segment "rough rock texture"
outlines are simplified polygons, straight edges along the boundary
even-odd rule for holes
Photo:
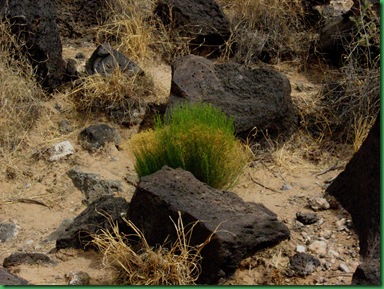
[[[121,71],[129,76],[132,76],[137,74],[140,75],[144,74],[144,72],[137,64],[130,60],[122,53],[112,48],[109,43],[105,43],[98,46],[89,59],[86,64],[86,70],[88,74],[98,73],[104,76],[112,74],[114,70],[118,67]]]
[[[234,123],[237,134],[246,136],[250,131],[256,127],[258,131],[268,129],[269,134],[279,133],[288,135],[295,130],[298,124],[298,119],[290,96],[291,88],[289,81],[284,75],[277,71],[270,69],[250,69],[236,63],[216,64],[200,56],[190,55],[177,59],[172,66],[172,75],[171,94],[169,102],[169,106],[182,101],[194,102],[199,101],[208,102],[221,109],[228,115],[234,117]]]
[[[17,266],[22,264],[37,265],[35,264],[42,265],[55,265],[58,263],[50,259],[46,254],[40,253],[32,253],[21,252],[17,252],[13,253],[4,259],[3,263],[3,267],[8,268],[8,267]]]
[[[294,274],[295,274],[302,277],[306,276],[314,272],[319,265],[320,267],[320,261],[315,257],[309,254],[300,252],[290,257],[290,269],[293,270]]]
[[[380,258],[374,258],[370,260],[364,260],[364,262],[358,266],[356,270],[353,275],[352,282],[353,285],[377,285],[381,284],[380,275],[381,270],[380,265]]]
[[[93,28],[99,25],[100,21],[106,20],[104,18],[103,12],[109,10],[106,9],[107,3],[103,0],[79,0],[75,1],[71,0],[61,0],[56,2],[58,15],[57,20],[57,24],[60,31],[60,35],[65,39],[63,42],[76,46],[84,46],[93,42],[97,31],[92,29]]]
[[[226,277],[233,273],[243,259],[266,247],[273,246],[290,236],[288,228],[278,220],[275,214],[261,204],[245,202],[234,193],[214,189],[199,181],[190,173],[181,169],[172,169],[164,166],[163,169],[153,174],[142,178],[131,201],[129,213],[129,219],[142,230],[150,245],[162,244],[168,235],[171,241],[175,241],[175,229],[171,219],[176,222],[180,211],[182,216],[184,225],[190,225],[199,220],[201,221],[194,227],[190,245],[202,244],[210,235],[214,233],[210,242],[202,251],[202,272],[197,282],[201,283],[214,284],[222,277]]]
[[[117,130],[113,128],[106,124],[95,124],[97,125],[92,125],[85,129],[81,131],[79,137],[83,147],[89,151],[93,152],[102,147],[108,142],[113,142],[116,144],[120,143],[121,138]]]
[[[6,15],[9,18],[12,25],[12,32],[17,35],[20,41],[25,43],[24,48],[32,63],[37,69],[39,80],[45,89],[52,90],[56,88],[61,84],[65,70],[65,64],[62,58],[62,45],[56,23],[56,16],[55,1],[45,0],[8,0]]]
[[[3,285],[31,285],[28,281],[22,278],[17,276],[10,273],[5,269],[1,267],[0,268],[0,284]]]
[[[90,245],[86,246],[92,239],[91,234],[94,234],[101,229],[111,230],[111,224],[116,223],[117,222],[121,231],[128,232],[127,226],[122,218],[127,215],[129,205],[125,199],[121,197],[104,196],[91,204],[81,213],[76,217],[71,225],[70,224],[62,235],[57,237],[56,244],[57,249],[73,247],[71,248],[80,248],[85,249],[93,247]]]
[[[321,30],[319,34],[320,38],[319,37],[318,49],[335,65],[339,66],[343,64],[343,60],[342,56],[346,53],[346,48],[353,39],[352,35],[355,35],[358,29],[354,21],[351,20],[351,17],[355,17],[359,18],[360,14],[363,9],[360,6],[360,0],[353,0],[353,5],[349,11],[337,17],[330,18]],[[372,6],[372,10],[380,17],[380,4],[378,0],[368,0]],[[371,57],[370,59],[373,59],[380,54],[380,49],[375,45],[371,45],[370,49]],[[369,17],[368,13],[365,17],[366,24],[373,19],[366,18]],[[366,57],[364,50],[362,57]],[[379,23],[375,24],[379,26]]]
[[[213,0],[161,0],[157,5],[155,12],[161,19],[165,25],[172,25],[172,30],[176,31],[181,36],[192,38],[190,42],[192,53],[200,54],[201,53],[208,54],[218,50],[229,38],[231,34],[229,21],[218,4]]]
[[[72,179],[73,183],[79,190],[83,192],[86,198],[86,203],[91,203],[101,197],[105,195],[111,195],[115,192],[120,192],[124,191],[121,182],[116,180],[106,180],[100,179],[99,175],[91,173],[84,172],[81,168],[75,167],[68,172],[68,176]]]
[[[340,203],[351,215],[355,231],[359,235],[360,249],[360,255],[368,261],[376,258],[380,261],[380,113],[365,141],[346,166],[344,171],[340,173],[327,189],[326,192],[334,196]],[[365,268],[369,268],[369,266],[363,266],[359,269]],[[380,277],[380,270],[376,273]]]
[[[0,242],[4,242],[3,243],[12,238],[17,234],[17,228],[16,224],[12,223],[1,222],[0,225]]]

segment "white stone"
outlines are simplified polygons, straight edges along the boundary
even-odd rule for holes
[[[48,159],[51,161],[56,161],[68,155],[70,155],[74,153],[75,152],[73,147],[69,141],[64,141],[54,145],[52,154],[50,158]]]
[[[296,252],[301,253],[305,253],[306,251],[306,246],[301,245],[297,245],[296,248]]]
[[[350,270],[348,266],[344,263],[340,263],[338,269],[346,273],[350,273]]]

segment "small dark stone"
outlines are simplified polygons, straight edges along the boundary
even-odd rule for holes
[[[69,134],[67,133],[73,132],[73,128],[71,124],[68,120],[65,119],[63,120],[58,123],[59,129],[60,132],[64,134]]]
[[[318,216],[314,213],[305,213],[297,212],[296,215],[296,219],[303,224],[306,225],[312,224],[318,221],[319,220]]]
[[[3,266],[6,268],[13,266],[17,266],[22,264],[35,265],[35,264],[42,265],[57,265],[57,262],[56,262],[49,258],[46,254],[40,253],[31,253],[19,252],[15,252],[10,255],[10,256],[5,258],[3,262]]]
[[[92,125],[82,130],[79,137],[82,143],[82,146],[89,151],[93,152],[102,147],[108,142],[113,142],[116,144],[120,143],[121,138],[117,130],[113,128],[106,124],[95,124],[97,125]]]
[[[86,70],[88,74],[98,73],[104,76],[109,75],[118,67],[121,71],[130,76],[137,75],[143,75],[144,71],[135,63],[129,59],[122,53],[112,48],[109,43],[105,43],[97,47],[86,64]]]
[[[83,52],[78,52],[75,57],[77,59],[85,59],[85,56]]]
[[[94,246],[89,243],[92,241],[92,234],[96,233],[101,229],[112,230],[112,225],[118,224],[120,232],[127,233],[132,233],[130,232],[126,223],[123,219],[128,213],[129,205],[125,199],[121,197],[103,196],[92,203],[80,214],[76,217],[72,223],[67,227],[63,233],[56,237],[56,248],[59,249],[65,248],[94,249]]]
[[[296,275],[303,277],[308,275],[314,272],[317,267],[320,266],[320,261],[315,257],[309,254],[300,252],[290,257],[290,269],[293,270]]]

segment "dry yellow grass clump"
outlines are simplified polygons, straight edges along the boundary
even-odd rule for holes
[[[209,237],[204,243],[195,247],[189,246],[189,241],[194,227],[197,223],[193,224],[187,231],[182,221],[180,211],[177,223],[173,222],[177,235],[177,240],[170,246],[162,245],[164,246],[151,247],[147,242],[142,232],[129,220],[125,220],[126,224],[135,232],[131,235],[125,235],[120,232],[117,225],[113,226],[113,232],[103,230],[100,234],[95,235],[93,242],[104,256],[103,261],[104,266],[112,271],[113,277],[107,282],[114,285],[194,285],[200,273],[200,264],[201,258],[200,253],[204,246],[209,242]],[[139,245],[135,245],[135,250],[129,242],[133,239],[139,239]]]
[[[21,47],[9,30],[9,24],[4,22],[0,22],[0,123],[0,156],[6,163],[11,161],[12,157],[20,147],[28,132],[37,119],[39,114],[39,107],[41,100],[44,95],[42,90],[35,81],[34,72],[32,67],[20,51]]]
[[[255,63],[257,59],[269,62],[275,63],[282,59],[291,59],[296,57],[305,58],[309,51],[309,47],[312,41],[310,33],[304,24],[304,13],[302,1],[296,0],[291,1],[269,0],[260,0],[256,1],[250,0],[220,0],[218,1],[222,6],[225,13],[231,21],[233,34],[231,38],[228,42],[228,55],[232,54],[231,47],[234,47],[234,59],[242,63],[249,64]]]

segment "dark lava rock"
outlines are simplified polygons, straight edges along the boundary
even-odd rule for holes
[[[230,25],[229,21],[218,4],[213,0],[160,0],[155,9],[155,14],[159,16],[163,23],[167,26],[171,26],[172,31],[176,31],[176,34],[187,38],[191,38],[190,44],[192,53],[197,54],[209,54],[218,51],[225,43],[229,38],[231,34]]]
[[[12,223],[2,223],[4,222],[0,223],[0,242],[4,242],[3,243],[15,236],[17,232],[17,228],[16,224]]]
[[[68,172],[68,176],[72,179],[73,183],[79,190],[83,192],[86,198],[86,203],[91,203],[101,197],[105,195],[111,195],[115,192],[122,192],[123,188],[121,182],[116,180],[106,180],[100,179],[99,175],[82,171],[79,167],[75,167]]]
[[[31,62],[36,68],[39,81],[45,88],[51,91],[59,86],[62,82],[65,70],[65,63],[62,57],[62,45],[56,22],[56,14],[55,1],[45,0],[10,0],[1,2],[7,2],[6,17],[10,20],[12,32],[18,37],[20,42],[24,44],[25,53],[29,58]]]
[[[40,253],[15,252],[10,255],[10,256],[5,258],[3,262],[3,267],[8,268],[8,267],[17,266],[23,264],[34,265],[38,264],[39,265],[57,265],[57,262],[49,258],[46,254]]]
[[[176,223],[180,212],[184,224],[189,228],[194,222],[199,221],[193,229],[190,245],[194,246],[204,243],[211,234],[212,236],[210,243],[200,252],[203,258],[201,274],[197,283],[208,284],[214,284],[221,278],[231,275],[236,269],[244,258],[250,256],[260,249],[273,246],[290,237],[289,229],[280,221],[274,213],[261,204],[245,202],[235,194],[231,192],[216,190],[199,181],[189,172],[179,169],[172,169],[165,166],[160,171],[148,176],[142,177],[131,201],[129,213],[129,219],[144,232],[146,239],[150,245],[163,244],[167,237],[170,242],[176,241],[175,229],[171,219]]]
[[[315,213],[305,213],[297,212],[296,215],[296,219],[300,222],[305,225],[312,224],[318,221],[319,219]]]
[[[81,214],[76,217],[72,223],[68,226],[63,234],[57,237],[56,244],[56,249],[69,248],[79,248],[83,249],[88,248],[93,248],[92,245],[86,246],[86,245],[93,240],[91,235],[96,233],[101,229],[108,230],[112,230],[111,224],[117,224],[122,232],[127,232],[129,231],[123,217],[127,215],[129,205],[125,199],[121,197],[104,196],[89,205]]]
[[[364,280],[362,270],[368,270],[366,274],[373,277],[366,278],[364,282],[375,282],[381,279],[373,276],[380,276],[380,266],[370,266],[369,264],[375,264],[374,258],[380,263],[380,234],[381,230],[380,215],[380,112],[367,137],[359,149],[346,166],[344,171],[339,174],[326,190],[326,192],[335,197],[339,202],[351,215],[354,229],[359,237],[360,254],[363,259],[363,263],[356,274]],[[369,285],[377,285],[380,283],[372,283]],[[364,266],[365,258],[368,264]],[[373,273],[374,268],[379,270]]]
[[[293,270],[296,275],[303,277],[308,275],[314,272],[319,265],[320,267],[320,261],[315,257],[309,254],[300,252],[290,257],[290,269]]]
[[[112,142],[116,144],[120,142],[121,138],[117,130],[113,128],[106,124],[95,124],[97,125],[92,125],[82,130],[79,136],[81,142],[83,147],[89,151],[93,152],[102,147],[108,142]]]
[[[91,56],[86,65],[86,70],[88,74],[98,73],[104,76],[112,74],[115,69],[118,68],[123,72],[129,76],[132,76],[137,74],[141,75],[145,73],[138,65],[129,59],[122,53],[112,48],[109,43],[105,43],[98,46]]]
[[[176,59],[172,66],[172,73],[171,94],[169,102],[170,107],[176,103],[185,102],[195,102],[200,101],[210,103],[224,111],[227,115],[233,117],[236,133],[246,137],[255,127],[259,131],[268,130],[269,135],[289,135],[298,127],[298,117],[290,96],[291,88],[289,80],[280,72],[270,69],[251,69],[236,63],[215,64],[211,61],[203,57],[191,55]]]
[[[33,285],[26,280],[13,274],[12,274],[5,269],[1,267],[0,268],[0,284],[3,285]]]
[[[381,280],[380,271],[381,273],[380,264],[380,260],[379,258],[375,258],[367,261],[366,260],[356,268],[356,270],[353,275],[352,280],[352,285],[381,285]]]

